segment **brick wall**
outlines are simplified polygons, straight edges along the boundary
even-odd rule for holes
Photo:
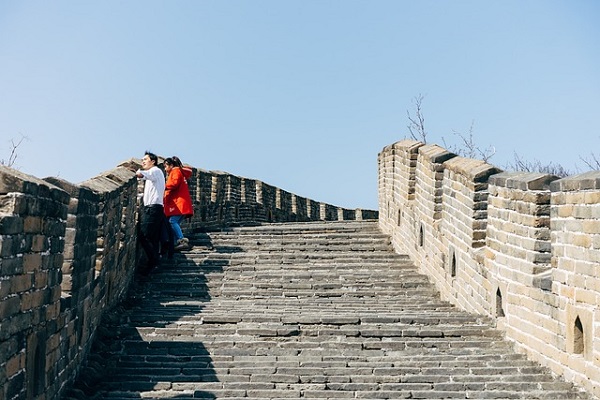
[[[331,220],[350,220],[373,219],[378,218],[378,212],[373,210],[353,209],[347,209],[305,198],[255,179],[250,179],[219,171],[209,171],[193,168],[193,175],[189,182],[190,190],[195,203],[195,216],[182,224],[183,232],[189,232],[216,229],[226,226],[250,225],[271,222]]]
[[[143,185],[135,178],[134,171],[140,167],[141,160],[131,159],[112,169],[77,185],[57,178],[40,179],[0,165],[0,400],[32,399],[57,400],[85,364],[96,330],[104,316],[124,299],[134,279],[136,267],[142,255],[137,242],[137,229],[139,198]],[[259,181],[217,171],[207,171],[195,168],[189,185],[195,208],[195,216],[183,225],[184,231],[192,232],[265,222],[358,219],[376,219],[378,211],[341,208],[307,199]]]
[[[63,345],[61,338],[65,323],[61,317],[61,266],[69,197],[64,191],[39,179],[31,179],[0,165],[0,255],[2,259],[0,266],[0,365],[0,397],[8,399],[42,395],[46,391],[51,396],[57,393],[57,388],[52,383],[51,377],[56,373]]]
[[[505,172],[483,161],[458,157],[438,146],[404,140],[384,148],[379,155],[379,222],[382,230],[392,236],[392,243],[399,252],[409,254],[419,268],[434,281],[443,298],[468,311],[490,316],[522,352],[561,375],[600,396],[600,172],[591,172],[561,179],[555,176],[537,173]]]

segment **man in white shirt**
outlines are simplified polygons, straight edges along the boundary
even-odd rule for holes
[[[165,177],[163,171],[157,167],[158,161],[158,157],[153,153],[146,151],[142,161],[142,168],[136,171],[136,176],[140,179],[144,180],[143,207],[140,220],[140,227],[139,236],[140,242],[148,258],[148,267],[141,272],[147,275],[151,270],[159,265],[160,259],[160,243],[161,231],[165,218],[163,207],[163,200],[165,188]]]

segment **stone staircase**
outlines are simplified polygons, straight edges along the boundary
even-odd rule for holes
[[[419,399],[464,398],[487,399],[588,399],[593,397],[552,375],[550,371],[514,352],[512,347],[485,317],[464,313],[441,299],[427,277],[418,273],[408,257],[393,252],[388,237],[380,232],[375,221],[295,223],[238,228],[191,237],[194,249],[178,254],[172,264],[164,265],[135,286],[127,303],[105,318],[87,365],[65,399],[242,399]]]

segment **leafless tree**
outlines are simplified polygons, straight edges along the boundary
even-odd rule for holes
[[[580,158],[584,163],[590,170],[600,170],[600,159],[595,153],[591,153],[589,157],[585,158],[580,156]]]
[[[413,98],[412,102],[414,106],[414,114],[412,114],[407,109],[407,114],[409,122],[407,127],[413,140],[420,141],[427,144],[427,133],[424,124],[425,120],[422,111],[422,102],[424,98],[423,94],[419,94],[419,95]]]
[[[14,167],[15,164],[18,156],[18,152],[17,151],[19,147],[27,137],[23,135],[21,135],[20,139],[16,140],[14,139],[10,139],[10,151],[9,156],[7,160],[3,159],[0,159],[0,165],[11,167]]]
[[[559,177],[565,177],[571,175],[571,172],[561,165],[552,162],[548,163],[543,163],[539,160],[527,161],[529,160],[524,160],[515,152],[513,162],[508,164],[505,168],[509,170],[528,172],[537,172],[555,175]]]
[[[475,143],[474,126],[474,122],[472,122],[467,134],[456,131],[451,132],[459,139],[459,144],[448,144],[443,136],[442,141],[445,148],[458,155],[469,158],[477,158],[487,162],[496,154],[496,150],[494,146],[490,146],[484,149]],[[529,161],[523,159],[519,154],[515,153],[513,162],[503,167],[507,170],[529,172],[537,172],[551,174],[561,177],[571,176],[571,172],[561,165],[552,162],[548,163],[543,163],[538,160]],[[425,129],[425,120],[422,105],[424,97],[421,93],[413,98],[412,102],[414,106],[413,114],[407,109],[407,114],[409,123],[407,127],[413,140],[417,140],[427,144],[427,132]],[[592,170],[600,170],[600,157],[593,153],[587,158],[580,157],[583,162]]]
[[[463,157],[476,158],[482,159],[487,162],[496,152],[493,146],[484,149],[478,146],[475,142],[473,132],[474,123],[472,122],[467,136],[461,132],[453,131],[453,135],[457,136],[460,140],[460,145],[448,145],[443,137],[442,138],[445,147],[449,150]],[[420,141],[426,144],[428,134],[425,128],[425,119],[422,106],[425,96],[420,94],[412,99],[414,107],[413,114],[407,109],[407,115],[409,123],[407,127],[411,137],[414,140]]]
[[[496,153],[495,147],[491,146],[483,149],[475,143],[473,131],[474,131],[474,120],[472,122],[467,135],[453,130],[453,134],[459,138],[461,143],[460,145],[448,145],[443,137],[442,140],[445,147],[449,150],[460,156],[470,158],[478,158],[486,162],[488,162]]]

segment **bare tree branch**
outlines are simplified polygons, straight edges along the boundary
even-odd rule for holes
[[[14,138],[10,140],[11,146],[8,160],[0,159],[0,165],[11,167],[15,165],[18,155],[17,151],[19,147],[27,137],[23,135],[21,135],[20,139],[16,142]]]
[[[600,160],[596,154],[595,153],[591,153],[589,157],[591,158],[585,158],[580,156],[580,158],[590,170],[600,170]]]
[[[421,93],[412,100],[415,109],[413,116],[407,109],[407,113],[409,124],[407,127],[413,140],[420,141],[427,144],[427,134],[424,123],[425,119],[422,112],[422,102],[425,97]]]
[[[537,172],[555,175],[559,177],[565,177],[571,175],[571,172],[562,166],[562,165],[551,162],[547,164],[543,164],[541,161],[537,160],[530,161],[524,160],[515,152],[513,163],[509,163],[505,168],[509,170],[528,172]]]
[[[486,162],[487,162],[495,155],[496,151],[495,147],[493,146],[483,149],[475,143],[473,131],[474,131],[474,121],[472,121],[467,135],[453,130],[453,134],[459,138],[462,143],[460,146],[454,145],[448,146],[444,138],[442,139],[446,148],[458,155],[469,158],[478,158]]]
[[[445,148],[460,156],[470,158],[476,158],[488,162],[496,154],[496,150],[494,146],[483,148],[475,143],[474,130],[474,123],[473,120],[467,134],[453,130],[452,134],[458,137],[458,145],[446,143],[446,139],[442,137],[442,141]],[[523,159],[515,152],[513,163],[509,163],[504,168],[508,170],[528,172],[535,172],[551,174],[561,177],[571,176],[571,172],[561,165],[552,162],[548,163],[543,163],[538,160],[528,161]],[[412,139],[426,143],[428,134],[425,128],[425,120],[422,105],[424,97],[421,93],[412,99],[414,109],[412,113],[407,109],[408,122],[407,126]],[[600,157],[592,152],[588,158],[580,157],[580,158],[590,170],[600,170]]]

